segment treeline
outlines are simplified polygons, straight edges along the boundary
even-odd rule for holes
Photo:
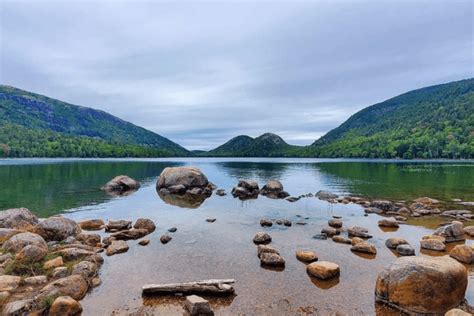
[[[171,150],[117,143],[109,143],[99,139],[89,137],[73,136],[42,129],[31,130],[15,124],[7,124],[0,127],[0,156],[5,157],[17,158],[26,157],[85,157],[97,158],[104,157],[169,157],[176,154]]]

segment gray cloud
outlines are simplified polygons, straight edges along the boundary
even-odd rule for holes
[[[121,1],[117,2],[79,1],[12,1],[0,0],[0,82],[12,85],[73,103],[101,109],[161,134],[191,149],[210,149],[239,134],[257,136],[265,132],[276,132],[292,144],[309,144],[362,108],[412,89],[473,76],[473,10],[471,1],[397,1],[231,2],[183,2]]]

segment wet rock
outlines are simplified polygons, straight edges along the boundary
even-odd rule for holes
[[[79,274],[87,280],[92,278],[97,275],[97,274],[99,267],[95,263],[88,261],[81,261],[73,266],[71,274],[73,275],[75,274]]]
[[[266,196],[270,198],[281,198],[279,199],[285,198],[289,196],[288,192],[284,191],[283,186],[280,181],[273,180],[269,180],[263,187],[260,191],[260,194]]]
[[[285,199],[290,202],[295,202],[299,200],[301,198],[297,197],[289,197]]]
[[[237,186],[232,189],[231,193],[234,197],[238,197],[243,199],[250,198],[256,198],[258,195],[260,191],[259,192],[259,187],[257,182],[250,180],[240,180]]]
[[[266,253],[272,253],[279,254],[279,251],[275,248],[271,246],[267,245],[260,244],[257,248],[257,255],[259,259],[261,255],[261,254]]]
[[[23,282],[28,285],[37,285],[47,283],[47,278],[45,275],[41,275],[39,276],[35,276],[29,277],[24,279]]]
[[[326,261],[320,261],[318,262],[314,262],[308,265],[307,266],[307,273],[312,276],[324,280],[339,276],[340,272],[340,269],[338,265],[334,263]]]
[[[357,244],[365,241],[365,240],[359,237],[355,237],[351,238],[351,245],[357,245]]]
[[[436,235],[441,236],[445,238],[446,242],[450,242],[463,241],[465,240],[463,228],[463,224],[461,222],[457,221],[453,221],[452,223],[438,228],[432,235]]]
[[[450,257],[451,257],[463,263],[469,264],[473,264],[474,262],[474,252],[472,248],[467,245],[456,245],[450,252]]]
[[[214,313],[211,308],[208,301],[204,299],[201,297],[194,295],[189,295],[191,296],[186,296],[185,307],[191,316],[205,316],[210,315],[210,316],[214,315]]]
[[[88,245],[94,247],[101,242],[101,236],[97,234],[91,234],[81,233],[75,237],[76,240],[83,244]]]
[[[321,231],[321,233],[327,235],[325,236],[331,237],[340,233],[339,230],[332,227],[324,227]]]
[[[145,246],[149,244],[150,242],[150,240],[148,239],[142,239],[144,240],[140,240],[138,244],[142,246]]]
[[[47,243],[40,235],[28,232],[25,232],[14,235],[3,244],[3,248],[8,251],[18,252],[22,250],[25,246],[31,245],[39,247],[44,249],[48,249]]]
[[[171,227],[173,228],[168,229],[168,232],[172,232],[173,233],[177,231],[177,228],[175,227]]]
[[[64,217],[58,216],[53,216],[42,221],[37,224],[34,228],[34,232],[38,234],[43,237],[47,241],[62,241],[71,236],[75,237],[82,231],[78,224],[74,221],[70,219]]]
[[[92,220],[88,220],[82,221],[78,223],[81,229],[86,230],[102,230],[105,225],[104,221],[101,219],[90,219]]]
[[[375,246],[365,241],[363,241],[356,244],[351,247],[351,251],[358,252],[360,252],[370,254],[376,254],[377,252]]]
[[[391,237],[393,238],[388,238],[385,243],[386,246],[391,249],[396,249],[399,245],[408,244],[409,244],[405,239],[397,237]]]
[[[17,208],[15,209],[8,209],[0,212],[0,228],[5,228],[26,230],[30,229],[35,226],[38,222],[38,218],[26,208]]]
[[[395,219],[398,221],[403,221],[403,222],[407,221],[407,217],[402,216],[398,215],[394,217],[396,218]]]
[[[271,220],[267,219],[261,219],[260,221],[260,225],[263,227],[271,227],[273,224]]]
[[[102,241],[102,243],[105,247],[106,246],[110,245],[113,240],[117,240],[113,237],[109,236],[108,237],[104,237]]]
[[[260,255],[261,266],[262,265],[276,267],[281,267],[285,266],[285,261],[279,254],[273,253],[265,252]]]
[[[421,248],[429,250],[438,251],[444,251],[447,249],[446,248],[445,244],[441,241],[437,239],[422,239],[420,242],[420,244]]]
[[[49,316],[76,316],[81,315],[82,311],[82,307],[80,303],[69,296],[60,296],[55,299],[50,308],[49,312]]]
[[[208,179],[200,169],[195,167],[168,167],[163,170],[158,179],[156,186],[158,190],[164,188],[169,190],[169,188],[174,186],[181,185],[187,190],[194,188],[199,188],[204,189],[208,187],[209,183]]]
[[[137,229],[133,228],[135,229],[126,230],[117,232],[112,234],[111,237],[115,238],[117,240],[135,240],[143,237],[149,234],[148,230],[144,229]]]
[[[367,238],[371,238],[373,237],[369,234],[368,233],[368,229],[362,227],[358,227],[356,226],[349,229],[348,228],[348,233],[349,237],[354,237]]]
[[[0,278],[0,291],[7,291],[11,292],[19,287],[21,281],[21,277],[17,276],[7,275],[1,275]]]
[[[16,260],[20,262],[29,263],[35,263],[40,261],[44,259],[48,253],[47,248],[35,246],[36,245],[26,245],[16,256]]]
[[[328,225],[331,227],[336,228],[341,228],[343,224],[342,220],[341,219],[337,219],[333,218],[335,219],[331,219],[328,221]]]
[[[209,218],[205,220],[210,223],[214,223],[216,220],[216,218]]]
[[[52,275],[53,278],[55,279],[67,277],[69,274],[67,267],[58,267],[54,268]]]
[[[148,231],[148,233],[153,233],[151,232],[155,231],[156,227],[155,223],[152,220],[144,218],[138,218],[133,227],[136,229],[144,229]]]
[[[272,240],[271,236],[268,234],[264,232],[257,232],[253,238],[253,242],[256,244],[267,244],[271,242]]]
[[[126,241],[122,240],[113,240],[106,250],[106,255],[109,256],[114,255],[119,253],[123,253],[128,251],[129,247]]]
[[[385,200],[375,200],[370,203],[371,208],[372,207],[374,207],[382,210],[387,212],[388,211],[393,211],[395,210],[395,206],[394,205],[391,201]]]
[[[337,199],[338,197],[338,195],[329,191],[321,190],[315,194],[315,197],[319,198],[321,200]]]
[[[35,303],[33,299],[26,299],[22,300],[19,300],[7,303],[4,307],[2,311],[2,315],[14,316],[21,315],[28,315],[30,311],[32,311],[35,306]]]
[[[107,231],[118,231],[127,230],[131,228],[132,222],[127,220],[110,220],[106,226],[105,229]]]
[[[160,237],[160,241],[162,244],[166,244],[172,240],[172,237],[168,235],[163,235]]]
[[[55,258],[50,260],[46,261],[43,266],[43,269],[47,270],[53,268],[59,267],[64,265],[64,264],[63,260],[61,256],[59,256]]]
[[[472,219],[474,215],[473,215],[471,211],[467,210],[449,210],[442,212],[440,215],[444,217],[448,217],[458,219],[464,220],[468,219]]]
[[[100,255],[96,253],[89,255],[83,258],[84,261],[87,261],[92,262],[98,265],[101,265],[104,261],[103,257]]]
[[[137,181],[128,176],[124,175],[119,175],[114,178],[101,187],[101,190],[106,191],[116,191],[121,192],[133,190],[137,190],[140,186],[140,183]]]
[[[225,196],[226,194],[225,190],[223,189],[220,189],[216,190],[216,195],[221,196]]]
[[[301,261],[306,263],[310,263],[314,262],[318,260],[318,256],[313,251],[301,250],[297,250],[296,253],[296,258]]]
[[[409,257],[401,257],[397,259],[383,271],[378,275],[375,291],[376,300],[388,304],[399,309],[403,312],[425,314],[442,314],[448,309],[459,305],[464,298],[468,278],[467,271],[464,266],[455,260],[448,257],[411,256]]]
[[[381,220],[378,221],[378,226],[385,227],[394,227],[398,228],[399,226],[398,222],[395,218],[391,217],[387,218],[385,218]]]
[[[401,244],[396,247],[396,251],[399,255],[404,256],[414,256],[415,254],[415,250],[411,245],[407,244]]]
[[[352,240],[348,238],[346,238],[342,236],[334,235],[336,236],[332,236],[332,239],[334,242],[346,244],[351,244],[352,242]]]

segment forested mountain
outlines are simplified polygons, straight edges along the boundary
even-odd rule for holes
[[[0,155],[11,157],[134,157],[185,156],[190,155],[186,149],[164,137],[138,126],[120,119],[108,113],[90,108],[74,105],[33,93],[8,86],[0,85]]]
[[[245,135],[238,136],[233,138],[224,144],[208,152],[200,154],[204,156],[225,157],[282,157],[294,155],[293,151],[299,147],[287,144],[280,136],[270,133],[266,133],[254,139]]]
[[[474,158],[474,78],[460,81],[428,87],[412,91],[366,108],[356,113],[340,126],[332,130],[313,144],[305,155],[321,157],[356,157],[379,158]]]

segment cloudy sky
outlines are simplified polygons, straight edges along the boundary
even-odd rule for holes
[[[101,109],[165,136],[190,149],[210,149],[239,134],[257,136],[265,132],[275,132],[292,144],[309,144],[362,108],[407,91],[429,85],[473,77],[473,4],[472,0],[436,1],[258,1],[213,2],[103,1],[0,1],[0,82],[42,94],[75,104]]]

